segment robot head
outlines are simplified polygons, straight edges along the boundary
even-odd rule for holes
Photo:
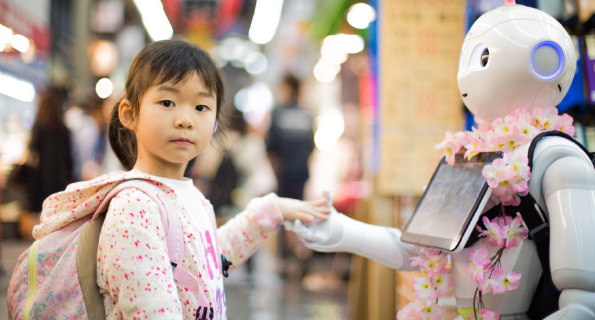
[[[530,111],[537,107],[549,107],[558,105],[569,89],[576,70],[576,53],[571,38],[557,20],[542,11],[520,5],[511,4],[497,8],[482,15],[473,25],[466,36],[462,47],[457,78],[459,89],[465,104],[474,115],[484,120],[491,121],[504,116],[516,108],[523,107]]]

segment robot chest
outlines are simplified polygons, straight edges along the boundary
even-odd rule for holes
[[[533,241],[526,240],[521,242],[519,246],[505,250],[501,259],[502,265],[507,271],[511,271],[522,274],[518,289],[510,291],[497,295],[490,294],[483,295],[483,300],[487,308],[490,308],[502,314],[510,314],[523,313],[528,310],[538,282],[542,269]],[[490,257],[496,254],[497,248],[491,246],[478,240],[472,247],[463,249],[461,252],[451,254],[451,261],[452,265],[451,272],[453,277],[454,287],[454,292],[457,304],[457,308],[468,308],[473,306],[473,298],[476,292],[477,287],[477,283],[472,280],[469,273],[465,272],[465,270],[471,261],[470,250],[475,247],[483,247],[487,249]]]

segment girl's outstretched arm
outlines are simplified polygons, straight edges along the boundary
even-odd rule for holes
[[[222,226],[217,231],[218,238],[221,245],[221,253],[234,264],[230,267],[230,271],[237,267],[249,258],[266,240],[270,232],[276,229],[279,224],[285,220],[292,221],[297,219],[307,222],[311,222],[315,218],[326,219],[326,215],[330,212],[330,209],[324,206],[327,200],[323,199],[316,201],[303,201],[286,198],[279,198],[276,194],[272,193],[269,195],[251,200],[247,206],[246,210],[242,212]]]

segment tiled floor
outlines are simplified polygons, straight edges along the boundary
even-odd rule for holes
[[[303,281],[299,279],[292,279],[283,280],[274,272],[275,260],[266,250],[260,250],[254,257],[255,271],[252,277],[247,276],[244,268],[240,268],[226,280],[225,286],[229,319],[251,320],[288,319],[322,319],[326,320],[347,319],[347,283],[329,276],[329,272],[335,260],[332,255],[314,257],[310,266],[312,271]],[[349,263],[349,259],[341,259],[342,264]]]
[[[332,255],[317,256],[311,265],[313,272],[306,281],[294,280],[283,280],[275,273],[277,261],[267,250],[261,249],[254,257],[254,273],[248,277],[245,267],[239,268],[226,279],[225,285],[228,315],[229,320],[259,320],[288,319],[292,320],[311,319],[331,320],[336,319],[347,319],[347,283],[339,280],[330,281],[329,277],[320,275],[327,275],[331,268],[345,270],[348,259],[334,259]],[[32,242],[17,240],[4,240],[0,243],[1,249],[0,255],[2,266],[6,272],[0,278],[0,320],[7,319],[6,295],[10,276],[19,256]]]

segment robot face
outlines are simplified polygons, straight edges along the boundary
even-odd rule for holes
[[[576,71],[576,55],[573,43],[564,29],[554,18],[539,10],[518,5],[500,7],[485,14],[478,19],[471,28],[464,41],[461,53],[457,78],[460,92],[465,105],[479,118],[490,121],[505,116],[516,108],[523,107],[530,111],[537,107],[557,106],[566,94]]]

